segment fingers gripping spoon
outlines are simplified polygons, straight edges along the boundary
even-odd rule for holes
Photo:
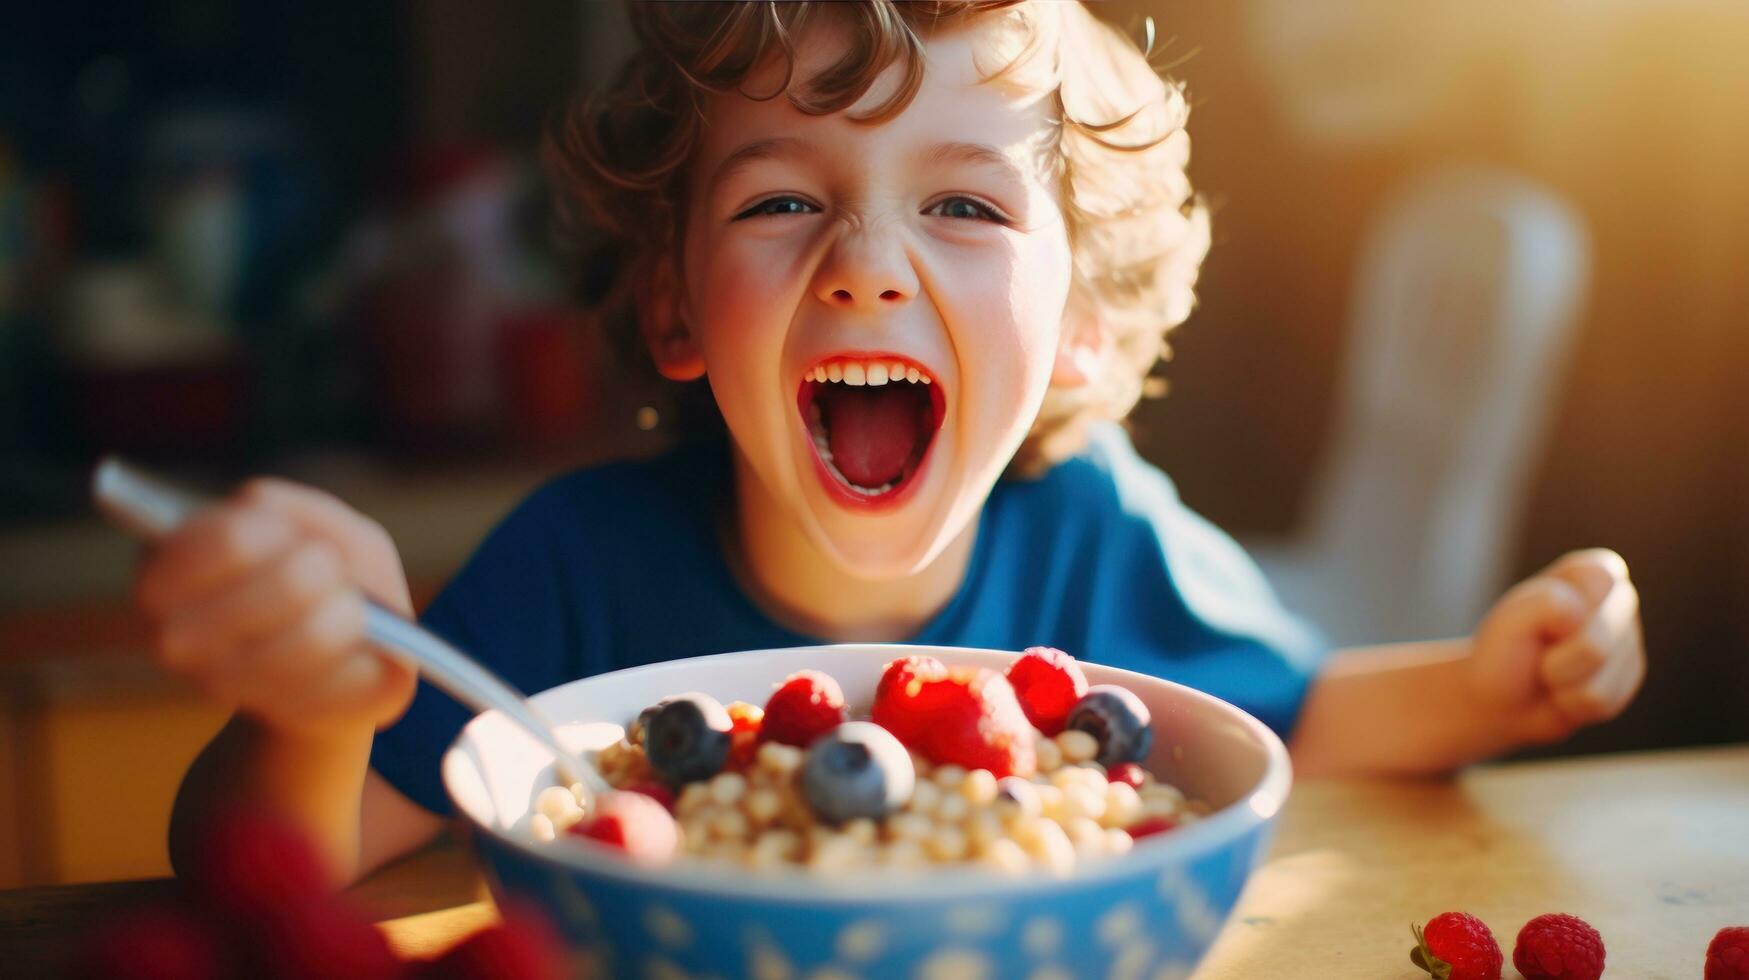
[[[517,689],[468,656],[424,628],[365,597],[365,636],[384,654],[414,670],[444,692],[477,711],[496,709],[554,754],[556,771],[565,785],[580,782],[594,796],[611,790],[595,768],[559,743],[550,724]],[[94,472],[92,490],[94,501],[107,519],[134,536],[153,542],[168,535],[209,502],[111,456],[102,460]]]

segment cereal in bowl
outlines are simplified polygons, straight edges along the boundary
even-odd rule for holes
[[[1031,648],[1001,672],[914,656],[888,663],[867,720],[851,719],[836,681],[820,671],[803,671],[785,680],[763,708],[740,701],[724,706],[707,694],[687,692],[642,711],[621,740],[598,753],[597,766],[610,784],[670,807],[678,827],[677,854],[761,870],[801,866],[826,872],[858,868],[921,868],[936,865],[977,865],[1019,875],[1039,868],[1062,876],[1083,860],[1124,853],[1139,839],[1197,820],[1208,809],[1141,768],[1154,738],[1149,713],[1139,699],[1118,685],[1088,685],[1073,657],[1050,648]],[[541,841],[584,836],[612,844],[617,828],[605,833],[584,811],[576,788],[548,788],[536,801],[531,831]]]

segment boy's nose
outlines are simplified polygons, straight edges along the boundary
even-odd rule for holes
[[[891,308],[904,303],[917,294],[920,284],[909,257],[896,236],[876,230],[860,229],[845,233],[832,247],[819,268],[814,285],[815,295],[828,306],[847,310],[874,311]]]

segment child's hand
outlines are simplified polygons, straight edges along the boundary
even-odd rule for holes
[[[1580,727],[1610,719],[1621,713],[1637,692],[1646,671],[1637,595],[1622,557],[1605,548],[1569,553],[1537,575],[1512,588],[1488,613],[1474,635],[1470,677],[1474,692],[1485,704],[1502,710],[1520,741],[1541,743],[1562,739]]]
[[[327,494],[282,480],[253,480],[230,499],[206,510],[158,546],[141,568],[136,585],[137,602],[154,623],[156,657],[165,667],[191,677],[206,693],[283,730],[316,734],[350,726],[381,725],[399,716],[410,700],[416,679],[411,671],[371,651],[364,643],[362,590],[400,612],[411,612],[410,598],[394,545],[382,528]]]

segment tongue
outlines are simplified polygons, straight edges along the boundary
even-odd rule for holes
[[[833,464],[850,482],[867,489],[877,488],[897,479],[913,455],[921,430],[918,400],[902,386],[841,387],[833,384],[835,390],[823,406]]]

